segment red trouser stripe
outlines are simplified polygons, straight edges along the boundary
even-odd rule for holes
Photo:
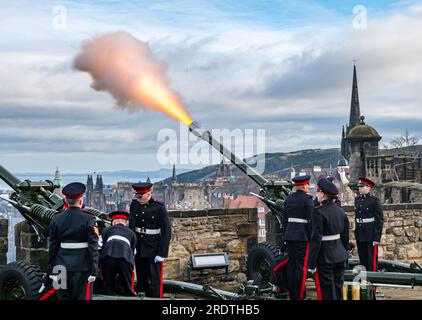
[[[373,254],[373,271],[376,272],[377,270],[377,263],[378,245],[376,244],[374,245]]]
[[[319,275],[317,271],[314,274],[315,283],[316,287],[318,300],[322,300],[322,292],[320,282]]]
[[[288,263],[288,258],[284,260],[283,261],[273,268],[273,275],[275,282],[277,286],[276,289],[277,293],[279,293],[280,289],[280,284],[278,282],[277,274],[276,274],[279,269],[284,266]]]
[[[164,261],[161,262],[160,280],[160,298],[164,297],[163,296],[163,284],[164,268]]]
[[[303,271],[302,281],[301,286],[300,295],[300,299],[303,299],[304,294],[305,290],[306,281],[308,265],[308,259],[310,247],[310,245],[308,242],[306,248],[306,253],[304,258]]]
[[[55,288],[53,288],[46,293],[39,299],[40,301],[47,300],[51,295],[57,291]]]
[[[87,284],[86,291],[86,295],[85,299],[88,300],[90,300],[91,296],[90,298],[90,292],[91,284],[89,281]]]
[[[288,258],[284,260],[276,266],[274,267],[273,271],[275,272],[279,271],[277,270],[282,267],[288,263]]]
[[[135,272],[134,270],[132,273],[131,286],[131,290],[132,290],[135,295],[136,293],[136,292],[134,288]]]

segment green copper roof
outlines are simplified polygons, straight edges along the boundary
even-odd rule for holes
[[[364,139],[379,140],[382,138],[374,128],[367,125],[363,122],[364,118],[365,117],[361,117],[360,122],[358,125],[351,129],[349,133],[347,135],[346,139]]]

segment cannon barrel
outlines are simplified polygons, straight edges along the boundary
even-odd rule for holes
[[[374,284],[400,285],[403,286],[422,286],[422,274],[414,273],[389,272],[388,272],[364,272],[366,280]],[[359,273],[359,271],[351,270],[346,270],[344,276],[344,281],[353,281]]]
[[[1,179],[13,189],[13,190],[18,191],[18,187],[17,187],[22,181],[6,169],[1,165],[0,166],[0,179]]]
[[[265,188],[266,185],[269,184],[269,181],[255,170],[238,157],[224,146],[217,140],[212,136],[211,132],[205,129],[197,122],[193,121],[189,128],[192,133],[203,140],[207,142],[228,159],[237,167],[254,181],[262,188]]]
[[[22,181],[0,165],[0,178],[15,191],[11,193],[10,198],[0,197],[0,199],[8,202],[17,209],[33,228],[40,239],[48,236],[49,225],[54,215],[61,211],[64,206],[64,199],[53,191],[58,187],[51,180],[39,181],[34,181],[26,180]],[[111,223],[107,220],[106,213],[93,208],[87,207],[83,209],[89,214],[95,216],[100,230]]]

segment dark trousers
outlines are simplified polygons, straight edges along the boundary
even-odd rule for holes
[[[343,300],[343,286],[344,280],[345,262],[334,264],[326,264],[317,266],[317,271],[314,275],[315,279],[315,283],[317,290],[318,300]]]
[[[119,258],[114,258],[108,257],[100,261],[101,267],[102,276],[104,281],[105,289],[106,294],[113,295],[136,296],[133,285],[134,285],[134,272],[132,264],[128,263],[125,259]]]
[[[357,241],[357,246],[360,263],[362,265],[366,268],[366,271],[377,271],[378,267],[378,245],[373,246],[372,241],[368,242],[363,242]]]
[[[67,289],[58,289],[57,293],[59,300],[92,300],[92,295],[94,283],[88,283],[89,272],[67,272]]]
[[[136,288],[138,292],[145,292],[146,297],[162,297],[163,275],[164,262],[156,263],[154,261],[154,257],[141,257],[137,255],[135,258],[137,281],[137,286]]]
[[[308,265],[309,247],[309,242],[301,241],[287,241],[288,256],[287,271],[287,279],[289,295],[290,299],[294,299],[294,300],[306,298],[306,290],[305,286],[307,274]]]

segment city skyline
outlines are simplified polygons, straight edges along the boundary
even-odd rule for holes
[[[208,128],[249,129],[266,129],[266,151],[272,153],[307,149],[340,147],[341,127],[347,120],[350,104],[353,63],[356,59],[362,113],[370,125],[377,128],[386,143],[406,129],[416,136],[421,136],[422,115],[419,110],[422,94],[419,89],[422,82],[421,70],[422,36],[418,31],[422,26],[422,1],[360,1],[366,11],[367,29],[356,28],[353,24],[359,12],[354,1],[302,1],[233,3],[226,1],[212,1],[202,4],[192,1],[117,2],[111,1],[101,4],[95,1],[79,2],[62,1],[59,7],[53,2],[34,3],[24,2],[3,4],[4,15],[10,17],[1,21],[1,72],[8,77],[0,88],[0,147],[2,151],[0,163],[13,172],[48,172],[57,165],[65,172],[113,171],[123,169],[146,171],[162,168],[155,158],[161,142],[156,139],[160,129],[167,128],[178,131],[178,123],[166,116],[154,111],[130,113],[116,109],[109,95],[91,90],[89,76],[71,70],[72,60],[84,41],[96,35],[123,29],[149,44],[154,54],[167,65],[172,88],[179,92],[192,117]],[[66,12],[65,28],[55,25],[62,9]],[[204,166],[181,165],[177,168],[196,168]]]

